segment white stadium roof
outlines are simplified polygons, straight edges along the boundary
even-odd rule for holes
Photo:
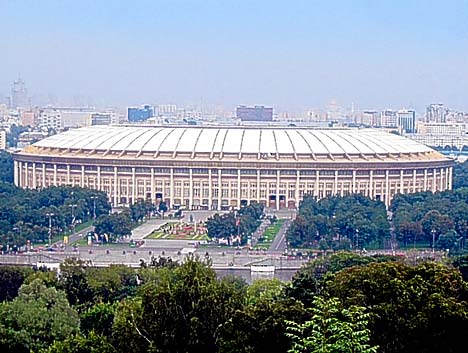
[[[431,148],[401,136],[374,129],[329,129],[261,127],[231,127],[197,126],[192,127],[182,126],[146,127],[134,126],[94,126],[70,130],[63,133],[46,138],[33,145],[37,147],[44,148],[89,151],[98,151],[154,153],[164,152],[179,153],[188,152],[192,153],[261,154],[280,154],[349,155],[379,155],[409,153],[419,153],[432,152]]]

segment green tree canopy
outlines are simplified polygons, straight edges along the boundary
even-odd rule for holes
[[[55,340],[62,340],[68,337],[72,334],[78,333],[79,327],[79,320],[78,315],[74,309],[69,306],[65,293],[58,291],[54,288],[47,287],[38,279],[28,284],[24,284],[20,289],[18,297],[10,302],[4,302],[0,307],[0,330],[2,338],[0,347],[2,352],[16,352],[17,347],[21,351],[37,350],[45,348]],[[12,351],[10,347],[16,347]]]
[[[324,293],[332,297],[337,297],[346,308],[355,305],[366,307],[370,314],[371,344],[379,346],[379,352],[385,353],[410,352],[460,352],[459,348],[465,345],[463,333],[468,329],[467,303],[468,295],[467,284],[463,280],[459,271],[438,263],[425,263],[415,267],[396,262],[386,262],[382,263],[371,263],[366,266],[361,266],[345,269],[327,278]]]
[[[0,182],[5,183],[13,183],[14,179],[13,159],[10,153],[9,153],[5,151],[0,151]]]
[[[288,231],[288,241],[293,248],[314,248],[320,247],[326,249],[337,249],[350,246],[355,249],[366,247],[370,245],[382,245],[384,239],[389,237],[389,226],[385,206],[382,202],[373,200],[358,194],[347,196],[330,196],[319,200],[307,194],[300,204],[298,216],[291,226]]]
[[[365,308],[358,306],[352,306],[348,308],[343,308],[339,300],[335,298],[327,299],[320,297],[316,297],[311,308],[311,319],[301,323],[297,323],[293,321],[288,322],[287,335],[292,341],[292,348],[287,352],[296,353],[376,353],[378,347],[369,345],[370,337],[370,331],[368,327],[369,314],[365,312]]]

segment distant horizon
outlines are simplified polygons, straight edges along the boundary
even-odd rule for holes
[[[468,23],[466,19],[468,0],[451,0],[443,2],[415,0],[375,1],[368,0],[344,1],[249,1],[138,1],[45,1],[4,2],[0,3],[0,30],[6,34],[0,59],[0,96],[8,96],[13,81],[21,74],[28,88],[29,95],[43,101],[52,95],[61,103],[83,100],[92,101],[93,105],[125,107],[143,104],[218,105],[233,108],[241,104],[271,106],[277,111],[294,112],[325,108],[332,99],[340,106],[349,109],[353,103],[357,110],[412,108],[421,113],[428,104],[441,102],[453,110],[468,111]]]

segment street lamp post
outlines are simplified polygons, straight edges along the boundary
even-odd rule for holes
[[[48,216],[49,222],[48,239],[48,244],[50,248],[51,246],[52,224],[52,217],[56,214],[52,213],[46,213],[47,218]]]
[[[356,229],[356,250],[360,249],[359,248],[359,229]]]
[[[72,220],[71,224],[72,226],[72,230],[73,232],[71,233],[75,233],[75,221],[74,208],[78,206],[76,204],[72,204],[68,206],[71,207],[71,212]]]
[[[433,229],[431,230],[432,236],[432,252],[434,255],[435,251],[435,233],[436,233],[435,229]]]
[[[99,197],[95,196],[93,196],[89,197],[93,200],[93,219],[95,222],[96,218],[96,199]]]

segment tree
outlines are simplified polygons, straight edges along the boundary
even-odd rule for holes
[[[110,206],[105,193],[77,187],[51,187],[41,190],[21,189],[5,183],[0,183],[0,243],[8,247],[25,245],[27,241],[34,242],[46,242],[48,238],[49,222],[48,213],[54,214],[51,220],[53,234],[62,233],[71,229],[72,217],[70,205],[77,205],[73,207],[75,219],[85,222],[93,217],[95,210],[97,216],[108,213]]]
[[[288,230],[288,241],[295,248],[325,248],[342,249],[350,244],[354,248],[361,248],[367,246],[382,246],[383,240],[389,237],[389,224],[387,220],[385,205],[381,202],[357,194],[348,196],[331,196],[318,200],[309,195],[305,196],[299,207],[299,214]]]
[[[227,321],[235,310],[240,307],[243,297],[237,286],[233,286],[232,283],[218,280],[214,271],[196,257],[188,257],[182,265],[173,269],[163,268],[155,270],[155,276],[143,276],[147,279],[140,290],[141,300],[141,306],[135,302],[136,307],[130,307],[125,316],[117,315],[116,319],[120,332],[128,338],[128,342],[116,345],[122,347],[136,349],[140,351],[165,352],[216,352],[220,326]]]
[[[450,230],[444,234],[440,235],[435,245],[437,249],[448,250],[451,252],[457,252],[459,245],[457,232],[453,230]]]
[[[40,351],[42,353],[110,353],[114,353],[115,349],[104,336],[102,336],[92,331],[86,336],[81,335],[77,334],[62,341],[55,341],[48,349]]]
[[[127,297],[129,296],[133,296],[136,290],[137,284],[135,271],[131,268],[124,265],[110,265],[109,267],[103,268],[95,268],[91,267],[86,269],[86,279],[90,289],[93,294],[93,298],[94,302],[112,303]]]
[[[415,267],[396,262],[383,262],[345,269],[327,277],[323,291],[328,296],[338,298],[346,309],[354,305],[367,307],[369,315],[369,327],[371,331],[371,345],[378,345],[380,353],[420,352],[424,353],[449,352],[461,352],[460,348],[465,346],[464,334],[468,329],[468,289],[458,270],[436,263],[425,263]]]
[[[453,171],[453,188],[456,189],[464,187],[468,187],[468,162],[466,161],[462,163],[456,163],[454,168]]]
[[[87,263],[82,260],[76,259],[67,259],[60,265],[61,273],[59,287],[64,290],[71,305],[86,306],[93,302],[94,293],[92,291],[90,287],[86,273]]]
[[[274,300],[281,296],[283,292],[284,288],[284,283],[279,280],[275,278],[273,279],[259,279],[255,280],[252,284],[247,287],[247,299],[248,303],[254,304],[260,300]]]
[[[129,213],[125,211],[120,213],[116,213],[109,215],[103,215],[99,217],[95,223],[95,232],[102,237],[106,234],[109,236],[109,241],[116,241],[121,239],[124,237],[131,235],[132,227],[132,222]]]
[[[227,239],[229,242],[233,235],[237,234],[236,220],[233,213],[225,214],[222,215],[216,214],[209,218],[206,223],[207,232],[209,237],[215,239]]]
[[[7,183],[13,183],[14,179],[13,164],[13,159],[10,153],[9,153],[5,151],[0,151],[0,182]]]
[[[166,203],[167,202],[161,201],[158,206],[158,211],[163,214],[164,217],[164,212],[165,214],[168,210],[168,207]]]
[[[83,312],[80,319],[81,329],[83,333],[88,334],[94,332],[105,337],[111,338],[112,334],[112,327],[114,319],[115,314],[116,304],[102,303],[97,303],[87,310]]]
[[[0,266],[0,302],[14,299],[18,294],[19,289],[23,283],[27,275],[32,272],[28,269],[18,267],[6,266]]]
[[[300,321],[306,320],[306,313],[303,304],[291,298],[286,298],[280,295],[274,299],[263,297],[240,307],[231,316],[219,329],[219,353],[257,353],[286,352],[290,346],[290,341],[285,335],[287,325],[286,322],[291,320]]]
[[[288,296],[299,300],[308,307],[312,304],[314,297],[323,293],[324,280],[327,275],[336,273],[344,269],[367,265],[371,263],[378,262],[396,261],[397,258],[390,256],[363,256],[349,252],[340,252],[325,257],[313,260],[299,270],[293,277],[291,282],[286,288],[286,293]]]
[[[64,293],[53,288],[48,288],[39,280],[35,280],[29,284],[21,286],[18,297],[11,302],[3,303],[0,309],[0,331],[6,331],[8,337],[15,341],[11,342],[0,341],[3,346],[0,347],[2,352],[14,352],[10,346],[15,347],[20,347],[20,351],[38,350],[46,347],[51,344],[54,340],[61,340],[66,338],[72,334],[77,333],[79,329],[79,319],[75,310],[71,308]]]
[[[326,299],[321,297],[315,297],[311,310],[311,319],[303,323],[297,323],[289,320],[286,335],[292,340],[292,347],[288,352],[295,353],[376,353],[378,347],[369,345],[370,335],[370,331],[367,326],[369,318],[369,314],[365,312],[365,307],[353,306],[344,309],[337,298]]]

